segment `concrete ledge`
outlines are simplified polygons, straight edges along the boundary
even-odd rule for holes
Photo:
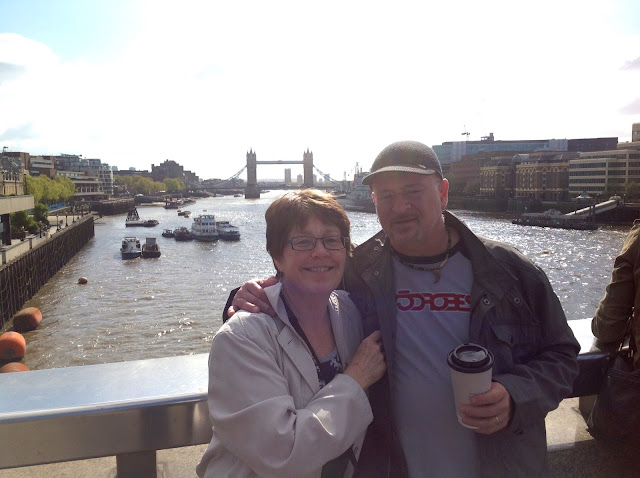
[[[12,196],[0,197],[0,214],[8,214],[29,209],[33,209],[34,205],[34,197],[31,195],[23,195],[19,196]]]

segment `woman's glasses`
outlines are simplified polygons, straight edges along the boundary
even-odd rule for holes
[[[309,251],[314,249],[318,240],[321,240],[325,249],[330,250],[339,250],[345,248],[349,240],[349,238],[345,236],[335,235],[317,238],[302,236],[293,237],[287,241],[291,246],[293,250],[302,251]]]

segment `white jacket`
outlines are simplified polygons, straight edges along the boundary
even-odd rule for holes
[[[264,289],[277,315],[277,319],[261,313],[256,314],[240,311],[218,330],[212,342],[209,360],[209,383],[208,402],[213,431],[212,439],[196,469],[198,476],[207,478],[230,477],[298,477],[319,478],[323,464],[339,456],[352,445],[358,457],[366,429],[373,417],[367,397],[356,381],[344,374],[339,374],[327,385],[320,390],[316,369],[308,347],[290,323],[280,297],[281,283]],[[360,315],[345,291],[333,291],[328,304],[335,342],[345,370],[363,337]],[[349,464],[344,476],[351,476],[354,468]]]

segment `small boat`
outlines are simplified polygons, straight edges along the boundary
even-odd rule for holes
[[[232,241],[236,241],[240,239],[240,232],[238,227],[230,224],[228,221],[216,221],[216,226],[219,234],[219,238],[223,240]]]
[[[540,213],[524,213],[518,218],[512,220],[512,223],[518,225],[546,227],[554,228],[580,230],[594,230],[598,229],[598,225],[592,219],[579,216],[562,214],[559,210],[551,209]]]
[[[136,237],[124,237],[121,246],[120,251],[123,259],[129,259],[136,258],[141,256],[141,247],[140,240]]]
[[[141,254],[142,258],[156,258],[160,257],[161,253],[159,247],[156,242],[156,237],[147,237],[144,244],[142,246]]]
[[[192,239],[191,234],[188,228],[184,227],[180,227],[175,229],[174,229],[173,233],[174,235],[174,239],[177,241],[188,241]]]
[[[145,220],[141,218],[138,213],[136,207],[135,209],[130,210],[125,221],[125,227],[153,227],[159,224],[158,220],[153,219]]]
[[[232,197],[242,197],[242,195],[238,193],[237,193]]]
[[[172,238],[174,237],[174,233],[172,229],[165,229],[162,233],[162,235],[163,237]]]
[[[194,218],[191,230],[191,234],[192,238],[201,241],[217,241],[219,238],[219,234],[217,230],[215,218],[214,214],[209,214],[206,210]]]
[[[178,210],[178,215],[181,216],[190,217],[188,216],[192,213],[189,211],[184,211]]]

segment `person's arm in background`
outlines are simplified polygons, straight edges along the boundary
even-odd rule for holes
[[[632,314],[637,287],[634,274],[638,265],[640,249],[638,243],[640,239],[640,224],[636,224],[631,230],[625,241],[621,252],[616,258],[610,281],[606,288],[605,296],[601,301],[595,313],[591,326],[594,336],[603,344],[618,344],[623,340],[627,327],[628,321]]]

